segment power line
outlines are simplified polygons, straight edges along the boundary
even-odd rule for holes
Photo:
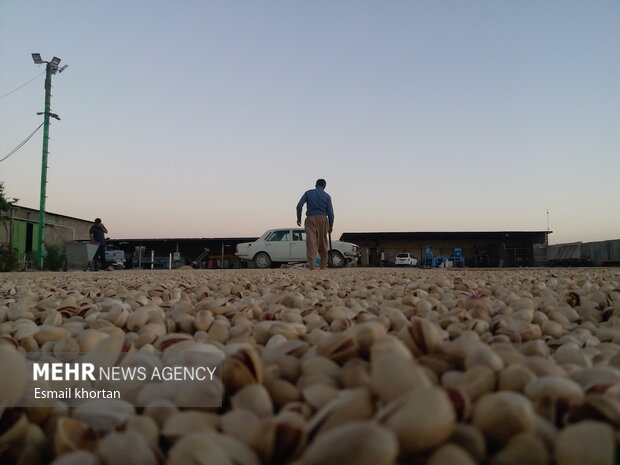
[[[30,138],[42,127],[44,123],[41,123],[32,133],[10,152],[0,160],[0,163],[6,160],[7,159],[16,152],[27,143]]]
[[[1,96],[0,95],[0,99],[2,99],[8,96],[24,87],[32,82],[44,74],[45,74],[45,71],[42,72],[27,82],[23,84],[15,89]]]

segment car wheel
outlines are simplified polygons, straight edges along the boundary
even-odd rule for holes
[[[259,252],[254,258],[254,263],[257,268],[265,269],[271,267],[272,261],[270,257],[267,253],[263,252]]]
[[[333,267],[343,267],[346,263],[343,254],[336,250],[331,250],[329,253],[331,258],[331,262]]]

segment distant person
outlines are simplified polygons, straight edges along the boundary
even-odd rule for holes
[[[306,218],[304,224],[306,235],[307,261],[309,269],[314,269],[317,252],[320,258],[320,265],[321,269],[326,269],[328,262],[328,241],[327,236],[333,231],[334,215],[332,203],[330,195],[325,192],[326,182],[324,179],[318,179],[315,185],[315,189],[308,190],[303,194],[296,207],[297,217],[297,225],[301,226],[302,207],[306,204]]]
[[[105,235],[108,231],[102,222],[101,218],[96,218],[93,225],[91,226],[89,231],[90,235],[90,239],[92,243],[98,244],[98,248],[93,259],[94,265],[94,269],[97,270],[97,261],[100,265],[100,269],[106,269],[105,250],[105,246],[106,240]]]

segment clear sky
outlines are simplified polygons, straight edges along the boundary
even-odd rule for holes
[[[7,95],[45,70],[32,62],[31,52],[39,52],[46,61],[57,55],[69,68],[53,77],[51,108],[63,121],[51,121],[47,211],[88,219],[101,217],[114,238],[256,236],[268,228],[295,225],[295,204],[318,177],[326,178],[336,214],[335,236],[343,232],[545,230],[549,212],[550,242],[620,239],[620,1],[574,1],[415,1],[316,0],[304,1],[111,0],[95,2],[76,0],[0,0],[0,158],[4,157],[42,122],[44,76]],[[0,176],[10,197],[18,197],[20,206],[39,208],[42,131],[38,132],[22,149],[0,164]]]

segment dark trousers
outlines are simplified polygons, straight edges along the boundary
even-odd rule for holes
[[[95,269],[98,269],[97,263],[99,262],[99,268],[101,269],[105,269],[106,267],[105,252],[105,243],[103,242],[101,243],[100,243],[98,248],[93,259]]]

